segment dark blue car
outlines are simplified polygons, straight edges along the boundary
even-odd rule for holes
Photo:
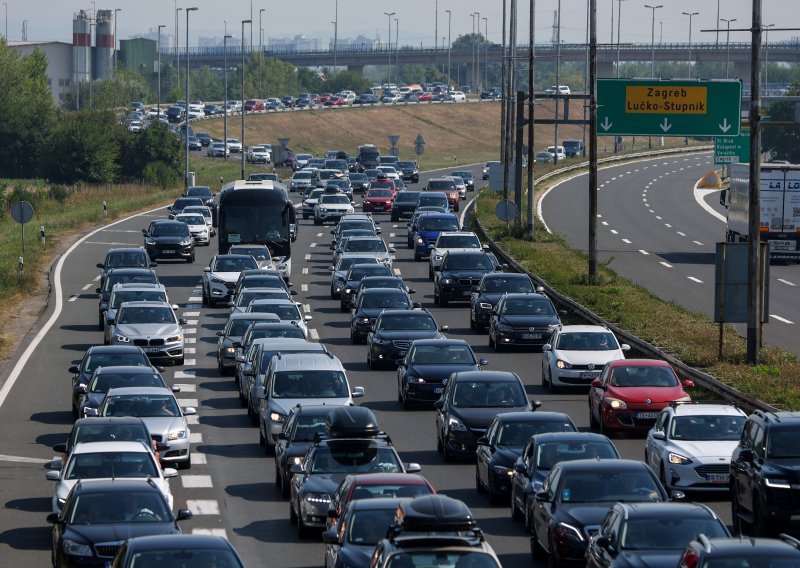
[[[428,256],[436,241],[440,233],[444,231],[456,231],[460,230],[458,217],[454,214],[450,213],[437,213],[426,215],[417,222],[417,227],[414,236],[414,257],[415,261],[419,261]]]

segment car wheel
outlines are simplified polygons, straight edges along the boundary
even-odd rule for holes
[[[255,425],[259,423],[259,419],[257,414],[253,411],[253,410],[249,403],[247,406],[247,414],[251,424]],[[263,436],[261,429],[259,427],[260,434]]]
[[[351,327],[350,336],[350,338],[351,344],[355,344],[354,345],[358,343],[357,338],[354,332]]]
[[[391,217],[391,221],[394,222],[398,221],[399,219],[399,217],[392,215]]]
[[[476,323],[474,317],[474,313],[471,309],[470,314],[469,323],[471,331],[476,329]]]
[[[183,470],[190,469],[192,464],[191,463],[191,453],[190,453],[187,460],[186,460],[182,462],[178,462],[177,466],[179,466],[176,468]]]
[[[336,299],[336,297],[335,292],[333,287],[331,287],[330,294],[330,298],[332,299]]]
[[[434,272],[430,264],[429,266],[429,270],[428,274],[429,280],[433,281],[434,279]]]
[[[495,348],[496,344],[495,340],[490,329],[488,336],[488,346],[491,348]]]
[[[209,304],[209,297],[205,287],[203,287],[202,290],[202,305],[204,306],[208,306]]]
[[[72,408],[72,413],[73,421],[77,420],[79,417],[79,412],[78,408],[73,405]]]
[[[555,384],[554,384],[552,375],[548,375],[547,384],[548,390],[550,394],[554,394],[556,393],[558,389]],[[544,377],[544,373],[543,376]]]
[[[512,490],[510,509],[511,507],[511,515],[512,521],[521,521],[523,517],[522,513],[519,510],[516,506],[514,495]]]
[[[541,372],[541,379],[542,385],[543,387],[547,387],[549,382],[545,371],[545,366],[544,361],[542,361]]]
[[[598,425],[599,433],[604,435],[610,438],[612,437],[612,432],[606,425],[602,413],[602,409],[598,408],[599,419],[598,420]]]
[[[288,497],[290,492],[288,483],[283,474],[279,474],[280,478],[280,495],[284,498]]]
[[[345,313],[347,313],[349,310],[345,305],[344,303],[340,303],[340,312]]]
[[[732,519],[731,523],[733,536],[738,536],[742,535],[742,523],[740,515],[740,510],[738,505],[738,501],[736,497],[736,489],[733,484],[731,487],[731,515]]]
[[[437,431],[437,451],[440,455],[444,453],[444,446],[441,440],[440,434]]]
[[[371,352],[372,351],[368,350],[366,361],[367,365],[370,370],[374,370],[374,366],[373,361],[371,357]]]
[[[297,534],[299,539],[304,539],[310,536],[310,530],[305,524],[302,518],[298,517],[297,527],[298,529]]]
[[[476,463],[475,472],[475,483],[476,491],[479,493],[484,493],[485,489],[481,481],[479,471],[478,465]]]
[[[486,327],[483,323],[479,322],[476,318],[475,323],[475,327],[476,333],[480,334],[486,331]]]
[[[290,502],[289,507],[289,520],[292,525],[293,525],[297,524],[298,520],[298,518],[295,512],[294,507],[292,502]]]
[[[314,221],[314,225],[318,225],[316,226],[322,225],[322,221],[315,216]]]
[[[192,255],[187,259],[187,263],[194,263],[195,261],[195,256],[193,252]]]
[[[422,256],[419,254],[415,252],[414,255],[414,261],[417,262],[418,262],[422,260]]]
[[[409,238],[407,242],[407,248],[411,249],[412,248],[414,247],[413,242],[410,238]]]
[[[538,540],[535,522],[533,522],[531,528],[530,547],[531,555],[534,560],[543,560],[547,556],[547,552],[541,545]]]
[[[753,512],[752,535],[758,537],[772,537],[774,533],[773,527],[771,521],[763,514],[759,496],[754,494],[753,501]]]
[[[668,493],[673,489],[668,485],[667,478],[665,469],[665,465],[662,464],[659,470],[659,477],[662,484]],[[645,458],[645,463],[648,464],[650,463],[647,460],[647,455]]]
[[[440,294],[439,297],[439,305],[440,307],[444,307],[448,306],[449,300],[445,298]]]
[[[453,460],[453,456],[448,447],[447,443],[445,439],[443,439],[442,444],[442,453],[444,461],[448,463],[452,461]]]
[[[307,214],[303,213],[302,216],[303,220],[307,220],[309,216]]]
[[[590,429],[593,430],[599,430],[599,424],[597,420],[594,415],[591,403],[589,403],[589,415]]]
[[[174,361],[175,366],[183,366],[185,361],[185,360],[184,356],[181,356],[181,357],[175,360]]]

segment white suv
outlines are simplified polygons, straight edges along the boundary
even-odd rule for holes
[[[449,231],[440,233],[433,247],[430,252],[429,265],[429,279],[433,280],[436,271],[441,265],[443,259],[446,252],[451,251],[462,251],[479,250],[483,248],[481,242],[475,233],[463,231]]]

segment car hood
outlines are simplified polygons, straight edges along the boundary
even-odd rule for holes
[[[680,560],[683,548],[676,550],[625,551],[621,551],[615,561],[615,565],[632,568],[674,568]]]
[[[504,294],[505,293],[485,293],[479,295],[478,300],[480,302],[491,303],[494,307],[497,303]]]
[[[486,274],[494,271],[490,269],[476,269],[472,270],[442,270],[442,277],[448,277],[456,279],[466,278],[479,279]]]
[[[141,417],[151,435],[160,435],[164,443],[169,443],[168,435],[170,431],[177,430],[186,430],[188,440],[188,427],[183,416],[171,417]]]
[[[362,308],[356,313],[355,318],[377,318],[382,311],[389,309],[411,309],[413,306],[409,305],[404,308],[400,307],[394,308],[381,307],[371,308]]]
[[[498,318],[499,322],[514,326],[539,326],[557,324],[559,319],[554,315],[541,316],[531,315],[505,315]]]
[[[338,560],[337,564],[354,568],[368,568],[370,564],[373,553],[375,549],[375,545],[361,545],[350,543],[345,543],[340,549],[338,556]]]
[[[235,283],[237,282],[239,277],[241,273],[239,272],[210,272],[209,277],[217,278],[226,282]]]
[[[674,400],[687,396],[683,388],[679,386],[669,387],[657,387],[648,386],[644,387],[610,387],[607,391],[607,396],[611,396],[629,402],[635,402],[651,400],[651,404],[665,404]]]
[[[128,336],[137,336],[157,337],[180,334],[181,330],[180,326],[174,323],[167,323],[127,324],[115,323],[115,333]]]
[[[305,477],[304,481],[301,488],[301,493],[325,493],[332,496],[339,484],[348,474],[346,473],[336,473],[334,474],[315,474]]]
[[[326,405],[352,405],[352,397],[348,396],[346,397],[326,397],[304,398],[283,398],[279,399],[269,398],[270,405],[270,409],[277,411],[287,416],[291,409],[299,406],[318,405],[324,403]]]
[[[455,372],[474,371],[480,368],[476,365],[457,365],[441,364],[437,365],[414,365],[408,370],[412,370],[417,374],[424,378],[428,382],[441,382]]]
[[[180,532],[173,522],[121,522],[116,524],[69,525],[64,532],[64,538],[81,541],[88,543],[109,542],[123,542],[135,537],[166,534],[175,534]]]
[[[527,405],[523,407],[506,407],[500,408],[496,407],[484,408],[459,408],[456,410],[451,407],[451,413],[455,415],[461,419],[465,426],[471,429],[486,429],[491,422],[499,413],[508,412],[523,412],[530,409]]]
[[[780,472],[784,472],[790,476],[800,474],[800,459],[795,458],[793,459],[778,459],[772,458],[769,462],[770,468]]]
[[[439,233],[443,232],[441,231],[443,230],[428,231],[430,230],[417,230],[416,232],[418,236],[422,237],[426,239],[432,239],[438,237]]]
[[[161,244],[178,244],[183,241],[190,239],[190,235],[184,236],[168,236],[150,236],[149,238],[155,242]]]
[[[384,202],[388,202],[393,200],[393,198],[389,196],[386,196],[382,197],[368,197],[364,199],[364,201],[369,203]]]
[[[338,204],[332,203],[328,204],[322,203],[318,203],[319,207],[329,210],[348,210],[353,207],[349,204]]]
[[[519,456],[521,455],[523,448],[521,447],[507,446],[495,446],[495,452],[491,455],[495,466],[502,466],[511,469]]]
[[[581,503],[571,504],[563,501],[559,503],[560,508],[559,521],[571,524],[576,524],[581,527],[601,524],[608,511],[613,504],[612,502],[589,503]]]
[[[704,458],[725,458],[718,463],[730,463],[732,453],[738,445],[738,440],[728,441],[678,441],[673,439],[671,442],[671,449],[686,456],[692,457],[696,456]],[[797,466],[800,467],[800,462]]]
[[[433,330],[418,331],[410,330],[380,330],[373,335],[377,337],[390,340],[405,340],[412,341],[418,339],[437,339],[442,337],[439,331]]]
[[[623,359],[624,357],[621,350],[597,351],[554,350],[553,355],[556,359],[560,359],[568,362],[574,365],[587,365],[594,364],[598,371],[607,363],[614,360]]]

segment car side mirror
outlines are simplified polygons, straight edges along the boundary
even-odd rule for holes
[[[375,228],[376,234],[380,234],[382,233],[382,229],[379,227],[377,227]],[[390,249],[390,252],[394,252],[394,251]]]
[[[494,316],[498,315],[498,312],[496,310],[492,309],[488,311],[488,313],[489,315]]]
[[[173,385],[170,390],[174,393],[182,392],[181,391],[181,387],[177,385]]]
[[[76,393],[81,394],[86,394],[87,390],[87,385],[83,384],[80,384],[76,386],[75,391]]]
[[[50,513],[46,518],[47,523],[52,524],[62,524],[62,522],[59,517],[59,513]]]
[[[666,440],[666,436],[664,432],[662,431],[654,431],[652,435],[653,439],[662,441]]]
[[[487,359],[479,359],[479,366],[486,366],[489,364],[489,360]]]
[[[188,509],[179,509],[177,515],[176,519],[177,521],[181,521],[190,519],[194,518],[192,512]]]
[[[305,315],[303,318],[305,322],[313,320],[313,316],[309,315]]]
[[[434,407],[438,410],[442,410],[444,407],[444,400],[440,399],[434,402]]]
[[[96,294],[101,294],[101,288],[96,288],[95,291]]]
[[[183,415],[186,416],[193,415],[197,414],[197,409],[194,407],[183,407],[182,410]]]
[[[683,386],[686,388],[693,388],[695,385],[694,381],[690,380],[687,380],[683,381]]]
[[[631,346],[627,344],[622,344],[621,343],[620,348],[623,351],[627,351],[631,350]]]
[[[530,401],[530,405],[531,411],[535,411],[542,406],[542,402],[540,400],[536,399],[531,399]]]
[[[97,263],[96,266],[97,268],[104,269],[104,264],[102,263]]]
[[[322,539],[323,543],[333,545],[337,545],[341,544],[341,543],[338,537],[338,527],[333,527],[326,530],[322,533]],[[329,513],[334,511],[330,510]]]
[[[177,469],[173,468],[164,468],[162,473],[163,473],[164,478],[173,478],[178,476],[178,472]]]
[[[80,370],[78,366],[74,365],[69,367],[68,372],[75,374],[79,374],[80,372]]]
[[[148,236],[148,231],[146,229],[142,229],[141,232],[143,236]]]
[[[514,464],[514,471],[519,474],[526,475],[527,471],[526,467],[524,463],[522,463],[518,462]]]
[[[535,494],[535,499],[540,502],[549,502],[552,500],[552,496],[550,492],[548,491],[540,491]]]
[[[186,325],[188,324],[188,320],[184,318],[182,318],[178,320],[179,325]]]
[[[566,310],[558,310],[558,314],[564,316],[568,315],[568,311]]]
[[[420,465],[421,464],[411,462],[406,465],[405,469],[406,473],[416,473],[421,471],[422,469]]]
[[[98,417],[99,413],[98,409],[86,407],[85,409],[84,407],[84,413],[85,417]]]
[[[413,302],[412,305],[413,308],[418,309],[422,307],[421,303],[419,302]]]
[[[266,397],[266,390],[264,386],[256,386],[254,394],[257,399],[265,399]]]
[[[433,267],[435,272],[440,272],[442,269],[441,265],[437,265]]]
[[[235,306],[235,302],[231,301],[226,304],[226,305],[231,308],[234,308]]]
[[[341,516],[338,510],[332,508],[327,511],[327,518],[333,519],[337,519]]]
[[[610,542],[608,536],[600,536],[595,539],[595,545],[599,548],[609,551],[610,547]]]
[[[594,379],[591,384],[591,387],[596,388],[601,388],[603,387],[602,383],[599,378],[598,379]]]
[[[203,272],[211,272],[210,266],[209,268],[208,266],[203,268]]]
[[[51,469],[46,472],[46,479],[50,481],[59,481],[60,479],[60,470],[55,469]]]
[[[359,398],[364,396],[365,392],[365,391],[364,387],[360,386],[355,386],[352,391],[351,396],[354,398]]]
[[[746,462],[751,462],[754,458],[754,454],[753,450],[749,448],[744,449],[740,450],[739,459]]]
[[[252,376],[254,371],[252,363],[248,362],[243,365],[242,369],[242,373],[247,376]]]
[[[276,435],[276,437],[279,440],[288,440],[288,436],[287,436],[286,432],[282,431]]]
[[[449,331],[449,327],[448,325],[444,325],[439,328],[440,333],[441,332],[445,332]]]
[[[335,270],[335,268],[332,264],[330,267],[329,265],[329,270],[332,272],[336,271]]]
[[[64,454],[62,453],[66,453],[66,443],[62,443],[56,445],[52,448],[54,452]]]
[[[480,291],[480,290],[479,286],[472,286],[471,291],[471,292],[475,293],[479,293]]]
[[[552,345],[550,344],[546,344],[542,345],[542,350],[543,352],[547,352],[552,351]]]
[[[684,492],[679,490],[672,490],[670,493],[670,500],[685,500],[686,496]]]

